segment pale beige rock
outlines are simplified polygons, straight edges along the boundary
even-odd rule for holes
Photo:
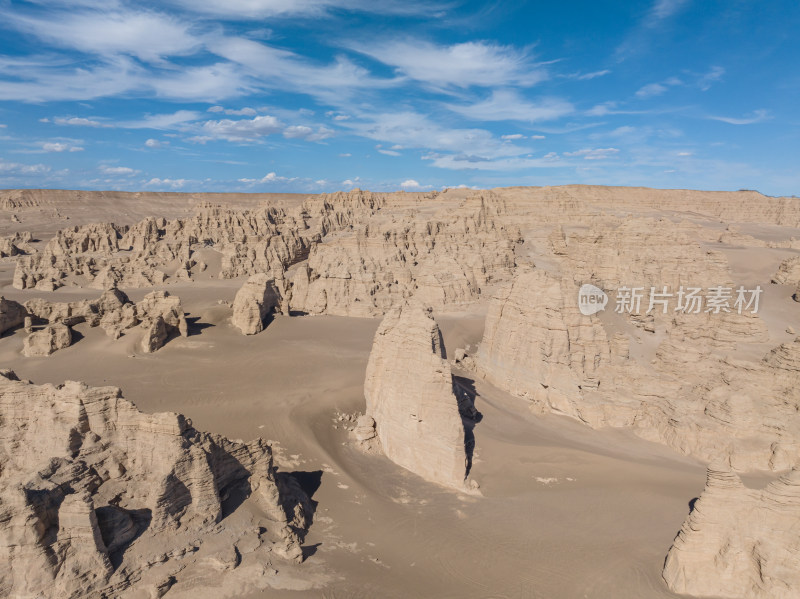
[[[47,325],[41,330],[33,332],[26,337],[24,341],[23,354],[28,357],[37,357],[48,356],[57,351],[70,346],[72,341],[72,333],[70,328],[64,324],[56,323],[58,324]]]
[[[584,394],[600,386],[601,374],[610,361],[610,347],[604,328],[594,319],[579,312],[577,302],[578,287],[568,279],[562,279],[539,270],[522,270],[515,280],[499,289],[490,306],[484,333],[477,356],[477,369],[487,380],[516,395],[527,398],[540,409],[546,409],[585,419],[590,418],[582,414]]]
[[[145,296],[142,301],[136,304],[138,317],[150,326],[152,322],[160,318],[163,322],[167,333],[176,332],[184,337],[188,336],[188,326],[179,296],[170,295],[168,291],[153,291]]]
[[[757,315],[736,313],[673,315],[656,319],[664,341],[659,342],[652,365],[633,360],[627,335],[616,333],[610,342],[598,316],[582,316],[577,309],[577,287],[568,277],[560,278],[542,271],[522,269],[514,282],[500,288],[490,304],[483,336],[473,367],[477,374],[500,388],[530,401],[533,409],[569,415],[594,427],[629,427],[644,438],[669,445],[680,452],[705,460],[724,455],[736,470],[781,470],[800,445],[800,417],[795,407],[800,401],[800,391],[792,381],[800,354],[800,343],[787,343],[773,350],[760,362],[734,360],[725,355],[740,343],[763,343],[770,340],[765,324]],[[465,359],[462,366],[473,366]]]
[[[274,311],[280,311],[283,299],[283,280],[276,281],[275,278],[265,273],[260,273],[251,276],[239,290],[235,296],[231,321],[233,325],[240,329],[243,334],[248,335],[255,334],[263,330],[265,317]]]
[[[426,309],[416,304],[402,303],[387,313],[376,333],[367,368],[364,390],[366,401],[366,416],[374,420],[378,438],[386,456],[396,463],[430,481],[464,489],[467,472],[467,455],[465,451],[465,432],[453,386],[452,377],[438,326]],[[368,422],[364,419],[358,426],[365,428]],[[362,431],[364,437],[368,431]]]
[[[780,265],[777,272],[773,275],[772,280],[773,283],[785,284],[795,286],[800,286],[800,255],[784,260]]]
[[[15,301],[6,299],[5,297],[0,296],[0,335],[8,330],[23,324],[28,314],[24,306]]]
[[[256,534],[255,549],[269,559],[302,560],[300,540],[313,508],[295,482],[275,472],[270,447],[259,439],[246,445],[195,430],[184,416],[166,413],[150,415],[141,413],[113,387],[93,388],[72,381],[58,387],[20,382],[7,370],[0,378],[0,462],[3,466],[0,494],[0,594],[7,597],[132,598],[181,572],[182,580],[202,579],[208,558]],[[262,515],[261,529],[232,512],[220,527],[228,495],[246,493]]]
[[[708,470],[706,488],[694,505],[666,558],[663,576],[671,590],[678,593],[702,597],[722,597],[734,599],[790,599],[800,595],[800,572],[797,567],[800,557],[800,548],[795,530],[800,512],[800,471],[796,469],[761,489],[748,488],[722,464],[716,462]]]

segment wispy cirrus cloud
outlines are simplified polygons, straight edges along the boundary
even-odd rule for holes
[[[170,4],[181,7],[189,11],[225,19],[243,18],[248,19],[260,19],[272,17],[329,17],[334,11],[344,11],[403,16],[429,16],[441,12],[446,5],[435,2],[421,2],[413,0],[384,0],[380,2],[374,2],[370,0],[227,0],[224,4],[213,0],[167,0]]]
[[[652,6],[649,13],[650,22],[656,22],[671,17],[681,10],[690,0],[657,0]]]
[[[545,80],[548,76],[544,66],[536,63],[528,50],[487,42],[468,42],[449,45],[441,45],[425,41],[403,39],[366,44],[360,43],[350,45],[351,49],[358,51],[394,68],[398,74],[437,88],[451,87],[462,88],[475,86],[488,87],[513,85],[528,87]]]
[[[761,109],[753,111],[752,116],[742,117],[741,118],[722,116],[716,116],[712,115],[705,117],[708,119],[722,122],[734,125],[748,125],[762,122],[769,120],[770,116],[767,110]]]
[[[8,26],[57,46],[91,54],[106,55],[119,53],[134,56],[141,60],[149,62],[161,60],[165,57],[190,54],[199,48],[201,40],[190,32],[190,27],[187,21],[157,12],[138,10],[83,10],[75,9],[32,13],[15,10],[0,11]]]
[[[449,104],[447,107],[452,111],[476,121],[504,121],[509,120],[527,122],[537,122],[554,120],[570,114],[575,110],[572,104],[559,98],[545,98],[537,102],[524,99],[517,91],[504,89],[493,91],[488,99],[468,105]]]
[[[609,147],[611,148],[586,148],[571,152],[564,152],[564,156],[581,158],[585,160],[601,160],[614,157],[621,151],[617,148]]]

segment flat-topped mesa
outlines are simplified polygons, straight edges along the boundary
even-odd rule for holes
[[[177,579],[185,591],[205,585],[204,576],[212,575],[214,585],[226,574],[207,566],[231,555],[226,571],[236,568],[240,558],[235,546],[245,544],[259,552],[261,563],[277,556],[296,562],[302,561],[301,540],[314,508],[292,478],[275,472],[270,446],[260,439],[246,444],[195,430],[188,419],[173,413],[143,414],[114,387],[93,388],[74,381],[57,387],[19,381],[11,371],[0,371],[0,455],[3,483],[0,487],[0,595],[8,597],[62,597],[66,599],[144,596],[168,579]],[[249,510],[228,497],[249,497]],[[218,526],[224,516],[227,525]]]
[[[367,368],[364,389],[366,404],[366,415],[374,419],[378,438],[386,456],[399,465],[430,481],[465,490],[470,488],[464,483],[467,475],[467,453],[465,449],[465,430],[459,411],[458,399],[454,393],[452,377],[439,329],[428,310],[417,304],[403,302],[388,312],[376,333]]]
[[[285,289],[285,283],[281,272],[278,278],[266,273],[258,273],[250,277],[239,290],[235,296],[231,321],[233,325],[240,329],[243,334],[248,335],[255,334],[263,330],[265,317],[274,312],[287,312],[283,308]]]
[[[579,284],[594,280],[607,292],[623,287],[668,287],[673,293],[681,286],[724,285],[729,283],[730,274],[725,256],[721,252],[705,250],[696,239],[695,229],[687,223],[675,223],[667,219],[602,217],[594,219],[588,231],[574,233],[563,238],[553,237],[553,252],[562,255],[561,261],[565,271]]]
[[[663,571],[663,577],[670,589],[677,593],[703,597],[721,597],[733,599],[793,599],[800,596],[800,546],[797,542],[796,524],[800,515],[800,470],[795,469],[760,490],[746,487],[737,476],[717,461],[709,467],[706,487],[684,523],[667,556]]]

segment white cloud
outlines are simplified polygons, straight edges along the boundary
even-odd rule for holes
[[[341,153],[337,156],[342,157],[350,157],[353,155],[350,153]]]
[[[97,55],[127,54],[149,62],[158,62],[162,57],[188,54],[199,48],[200,42],[189,30],[188,22],[166,15],[148,11],[121,10],[112,12],[92,10],[53,11],[44,15],[24,14],[20,11],[6,11],[1,12],[6,24],[45,41],[59,46]]]
[[[129,167],[119,166],[115,167],[106,165],[100,165],[99,170],[103,173],[109,175],[131,175],[139,172],[139,171]]]
[[[236,64],[240,74],[246,74],[259,87],[269,87],[296,91],[319,98],[335,106],[348,98],[347,93],[356,90],[372,88],[377,89],[397,85],[399,78],[385,79],[373,77],[365,68],[359,66],[342,56],[336,57],[333,63],[320,65],[291,52],[273,47],[251,40],[243,38],[220,36],[209,40],[208,48],[216,54]]]
[[[129,129],[170,129],[182,124],[196,120],[201,116],[199,112],[188,110],[179,110],[174,113],[162,114],[149,114],[138,120],[118,122],[116,126]]]
[[[468,87],[472,86],[491,87],[509,85],[531,86],[548,77],[543,68],[533,62],[527,51],[512,47],[482,42],[469,42],[445,46],[418,40],[397,40],[363,45],[353,45],[352,48],[395,68],[401,74],[436,87]]]
[[[651,83],[640,88],[635,94],[638,98],[647,98],[657,96],[662,94],[667,91],[667,87],[665,85],[658,83]]]
[[[46,152],[55,152],[59,153],[64,152],[79,152],[84,150],[84,148],[79,146],[72,145],[68,143],[60,142],[47,142],[42,144],[42,150]]]
[[[517,92],[510,90],[495,90],[488,99],[469,105],[448,105],[449,109],[470,119],[480,121],[495,121],[510,120],[530,122],[553,120],[572,113],[574,109],[570,103],[556,98],[546,98],[534,103],[522,98]]]
[[[580,80],[590,80],[610,74],[612,70],[606,69],[587,73],[578,73],[566,76],[569,78]]]
[[[548,168],[569,166],[566,162],[557,160],[550,154],[540,158],[532,157],[517,157],[500,158],[489,160],[475,160],[472,156],[451,154],[449,155],[431,155],[432,165],[436,167],[457,170],[509,171],[537,168]]]
[[[271,183],[290,182],[298,181],[298,177],[290,177],[292,178],[277,175],[275,172],[270,172],[260,179],[250,178],[241,178],[237,181],[250,185]]]
[[[382,154],[395,157],[400,156],[401,156],[400,152],[394,151],[395,150],[378,149],[378,152]]]
[[[703,91],[707,91],[712,85],[712,84],[721,80],[726,71],[723,67],[717,66],[712,66],[712,68],[705,74],[701,76],[698,82],[698,87]]]
[[[266,115],[244,120],[235,120],[225,119],[217,121],[212,120],[204,122],[200,128],[202,133],[199,137],[200,141],[211,139],[223,139],[234,142],[253,141],[265,136],[280,133],[284,130],[285,126],[280,120],[273,116]]]
[[[152,178],[144,184],[147,186],[154,186],[163,188],[178,189],[182,188],[188,181],[185,179],[156,178]]]
[[[417,181],[413,179],[404,180],[400,185],[401,188],[407,190],[415,190],[428,189],[432,187],[431,185],[422,185]]]
[[[49,166],[42,164],[24,164],[11,162],[7,162],[0,157],[0,175],[5,176],[11,176],[37,174],[43,174],[48,172],[51,170]]]
[[[708,119],[719,121],[735,125],[748,125],[762,122],[770,118],[768,111],[761,109],[754,111],[751,117],[738,118],[719,116],[707,116]]]
[[[145,141],[145,146],[149,148],[157,149],[162,147],[162,142],[156,139],[150,138]]]
[[[516,140],[525,139],[526,137],[525,135],[517,133],[518,134],[511,134],[501,135],[501,139],[506,140]]]
[[[650,18],[655,21],[661,20],[672,16],[678,12],[683,5],[687,3],[688,0],[656,0],[651,9],[650,14]]]
[[[105,127],[110,127],[111,125],[96,120],[79,117],[54,117],[53,122],[58,125],[82,126],[98,128]],[[48,120],[42,122],[50,122]]]
[[[226,109],[218,104],[207,109],[208,112],[217,113],[223,113],[227,115],[242,116],[256,116],[258,112],[254,109],[249,107],[245,107],[241,109]]]
[[[408,111],[363,115],[358,121],[348,122],[344,126],[361,136],[380,142],[401,146],[405,148],[422,148],[437,151],[447,151],[462,154],[465,148],[480,152],[483,160],[494,157],[516,155],[525,151],[511,144],[495,138],[490,132],[483,129],[461,129],[444,127],[426,116],[415,112]]]
[[[383,0],[379,2],[368,0],[227,0],[224,4],[214,0],[169,0],[172,4],[180,6],[188,10],[228,19],[234,18],[261,19],[272,17],[323,17],[328,15],[330,11],[343,10],[390,15],[428,15],[438,13],[442,8],[438,3],[407,0]]]
[[[598,148],[596,149],[583,149],[572,152],[565,152],[564,155],[570,157],[581,157],[585,160],[599,160],[611,158],[618,154],[620,150],[616,148]]]
[[[331,129],[322,126],[318,127],[316,131],[311,127],[300,125],[296,126],[288,126],[283,132],[283,136],[290,139],[303,139],[310,142],[321,141],[329,138],[333,136],[335,132]]]

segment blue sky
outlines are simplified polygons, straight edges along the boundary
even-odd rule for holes
[[[330,191],[355,187],[378,190],[582,183],[713,189],[754,188],[771,195],[800,195],[800,41],[800,5],[794,0],[685,0],[497,3],[403,0],[169,0],[162,2],[119,0],[0,0],[0,187],[202,191]]]

